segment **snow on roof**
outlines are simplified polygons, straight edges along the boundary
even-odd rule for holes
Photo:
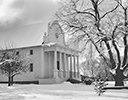
[[[39,22],[41,23],[37,23],[29,25],[24,26],[16,27],[9,29],[4,29],[2,30],[1,28],[0,33],[0,47],[3,47],[4,49],[5,45],[9,46],[7,45],[10,44],[16,47],[16,48],[27,47],[41,45],[44,40],[43,37],[45,32],[47,32],[47,27],[48,23],[46,22]]]

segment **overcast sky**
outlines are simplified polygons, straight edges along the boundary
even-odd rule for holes
[[[0,27],[7,26],[5,27],[12,26],[26,24],[40,21],[44,21],[50,19],[53,14],[53,12],[54,14],[56,10],[57,12],[58,5],[58,1],[60,0],[0,0]]]
[[[32,23],[37,22],[49,20],[58,8],[58,2],[61,0],[0,0],[0,27],[7,27],[20,25]],[[124,0],[122,1],[126,1],[128,0]]]

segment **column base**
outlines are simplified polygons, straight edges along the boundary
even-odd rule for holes
[[[72,72],[73,79],[74,78],[76,78],[76,72]]]
[[[61,78],[65,77],[63,75],[63,70],[59,70],[59,74],[60,78]]]
[[[63,71],[64,78],[68,78],[68,72],[67,71]]]
[[[78,75],[76,71],[75,74],[75,78],[78,78]]]
[[[74,72],[70,71],[70,76],[69,74],[70,78],[73,78],[73,73]]]
[[[80,78],[80,73],[79,72],[75,73],[77,74],[77,78]]]
[[[55,69],[54,71],[53,69],[54,74],[54,78],[59,78],[59,70]]]
[[[67,71],[67,78],[70,78],[70,73],[71,72]]]

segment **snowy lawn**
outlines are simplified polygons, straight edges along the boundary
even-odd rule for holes
[[[107,90],[101,97],[97,96],[94,90],[92,85],[75,84],[71,84],[71,83],[66,82],[61,84],[47,85],[36,85],[32,84],[28,85],[24,85],[14,84],[14,86],[10,87],[7,86],[7,84],[0,84],[0,100],[128,100],[128,90]],[[110,86],[114,84],[111,81],[109,84]]]

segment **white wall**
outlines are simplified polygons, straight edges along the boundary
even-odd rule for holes
[[[45,70],[44,74],[44,78],[48,78],[49,76],[49,56],[48,58],[49,54],[50,53],[46,52],[44,54],[44,59],[45,57],[44,61],[45,63],[44,67],[45,65],[44,70]]]
[[[40,60],[44,60],[40,58],[42,57],[40,56],[44,56],[40,54],[44,54],[40,52],[42,51],[40,50],[44,50],[40,48],[44,48],[40,46],[36,47],[24,48],[19,49],[20,53],[21,51],[22,53],[28,55],[26,56],[30,56],[28,58],[30,59],[30,63],[33,63],[33,72],[29,72],[29,71],[26,73],[21,74],[23,75],[18,75],[14,77],[14,81],[35,81],[39,79],[37,78],[42,78],[43,76],[42,70],[43,71],[44,70],[44,66],[40,64],[44,63],[42,62],[44,61],[40,62],[42,61]],[[8,79],[6,76],[0,75],[0,81],[7,81]],[[33,55],[30,55],[30,50],[33,50]]]
[[[44,69],[45,73],[44,71],[44,78],[53,78],[53,74],[54,64],[54,52],[45,52],[44,55],[45,60],[45,64],[44,67],[45,65]]]
[[[49,71],[49,78],[53,78],[53,74],[54,66],[54,52],[50,52],[50,59],[49,64],[50,62]]]

